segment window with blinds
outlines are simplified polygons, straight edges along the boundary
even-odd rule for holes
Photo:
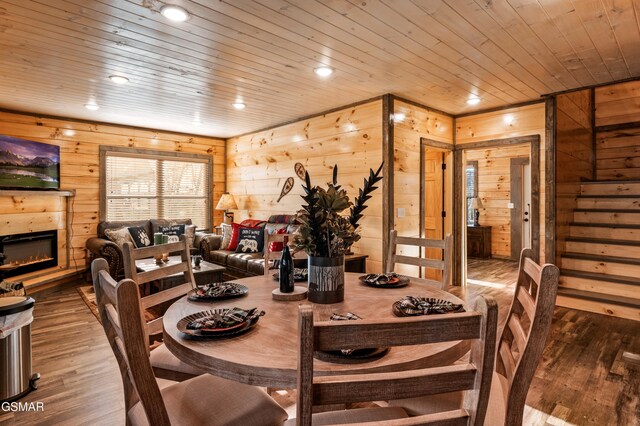
[[[111,151],[105,150],[103,157],[104,194],[104,219],[110,221],[131,220],[144,220],[152,218],[177,219],[190,218],[199,229],[210,229],[210,185],[212,173],[211,160],[198,156],[174,154],[170,156],[129,152],[125,150]]]

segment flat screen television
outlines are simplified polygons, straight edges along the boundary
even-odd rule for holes
[[[60,146],[53,145],[0,135],[0,189],[31,189],[42,190],[59,189],[60,183]]]

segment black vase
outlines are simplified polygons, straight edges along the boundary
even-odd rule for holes
[[[344,256],[334,257],[320,257],[308,256],[308,300],[315,303],[326,304],[337,303],[344,300],[344,277],[345,273],[344,264]]]

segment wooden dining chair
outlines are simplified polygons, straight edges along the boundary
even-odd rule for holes
[[[483,425],[495,356],[497,325],[497,305],[493,299],[480,297],[477,301],[474,312],[470,312],[378,320],[336,321],[314,322],[312,306],[302,305],[299,309],[299,349],[297,391],[297,425],[353,423],[414,425],[435,424]],[[314,375],[314,351],[332,351],[346,348],[359,349],[363,348],[390,347],[394,350],[413,350],[410,346],[439,342],[453,342],[461,340],[471,340],[471,353],[469,362],[440,367],[424,368],[408,365],[405,370],[393,372],[319,376]],[[397,407],[376,407],[325,412],[311,415],[314,406],[386,400],[395,397],[405,397],[436,394],[454,391],[464,391],[464,406],[455,410],[410,418],[404,410]]]
[[[450,284],[450,280],[452,267],[452,238],[451,234],[447,234],[443,240],[398,236],[396,230],[390,231],[389,250],[386,267],[387,271],[394,271],[397,263],[416,266],[430,270],[435,270],[440,279],[414,278],[412,276],[412,281],[425,283],[440,289],[444,289]],[[410,246],[416,246],[421,251],[423,247],[428,256],[428,249],[435,249],[442,252],[442,255],[437,257],[414,257],[397,254],[397,245]]]
[[[283,243],[286,236],[290,241],[293,237],[293,234],[276,234],[278,233],[271,234],[265,229],[264,242],[264,275],[268,276],[273,269],[270,269],[270,264],[273,264],[275,267],[275,260],[281,255],[281,251],[272,252],[268,249],[271,243]]]
[[[558,284],[559,270],[555,265],[546,264],[541,267],[534,260],[534,252],[530,249],[523,249],[521,253],[518,276],[514,297],[499,344],[486,421],[486,425],[499,425],[518,426],[522,424],[525,403],[529,387],[542,354],[551,324]],[[397,401],[390,401],[390,405],[402,407],[413,414],[426,414],[437,408],[445,407],[452,409],[460,405],[461,395],[452,394],[439,398],[429,397]]]
[[[150,283],[158,282],[175,274],[182,274],[181,284],[142,297],[142,306],[144,310],[157,306],[185,295],[196,287],[191,265],[190,252],[187,241],[183,239],[178,242],[139,248],[134,248],[133,244],[126,242],[123,247],[123,257],[125,278],[131,279],[140,286]],[[151,258],[161,256],[165,253],[177,253],[180,252],[180,262],[161,266],[145,271],[139,271],[136,265],[136,260]],[[162,316],[146,323],[147,333],[151,335],[162,333]]]
[[[201,375],[203,371],[183,362],[176,357],[168,350],[164,344],[158,344],[150,348],[150,361],[156,376],[163,379],[178,381],[186,380],[196,376]],[[96,295],[96,300],[99,312],[102,309],[101,306],[116,298],[113,294],[109,294],[107,300],[101,296],[104,291],[109,291],[111,287],[106,287],[106,290],[101,289],[99,284],[98,277],[102,275],[101,271],[107,274],[109,273],[108,264],[105,259],[99,258],[92,262],[91,266],[92,272],[94,291]],[[146,341],[149,342],[148,328],[145,321],[145,331]],[[138,313],[144,318],[143,313]]]
[[[156,378],[150,363],[145,325],[142,313],[142,304],[137,283],[130,279],[125,279],[117,283],[108,273],[108,266],[103,259],[97,259],[92,265],[99,311],[103,327],[119,365],[124,387],[127,425],[227,425],[231,424],[246,425],[281,425],[287,417],[286,412],[261,389],[206,374],[181,382],[173,382]]]

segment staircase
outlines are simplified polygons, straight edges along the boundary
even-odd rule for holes
[[[640,320],[640,181],[599,181],[583,183],[574,214],[574,221],[570,226],[569,236],[566,240],[565,252],[561,256],[561,274],[557,300],[557,305],[631,319]]]

